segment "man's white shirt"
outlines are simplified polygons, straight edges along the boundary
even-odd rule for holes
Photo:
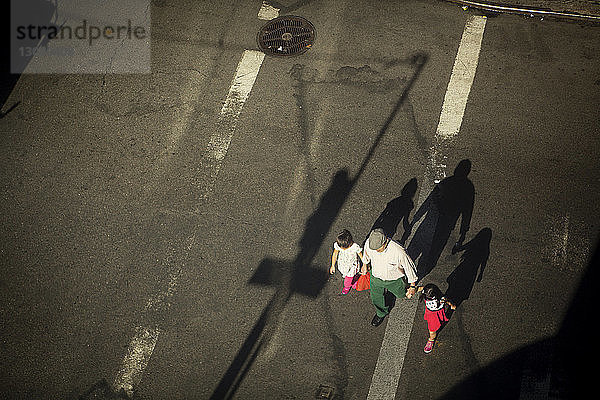
[[[369,249],[369,239],[367,239],[364,245],[363,258],[364,264],[371,262],[371,274],[375,277],[387,281],[396,280],[405,276],[410,284],[417,281],[416,267],[414,263],[401,245],[390,239],[384,251],[380,252]]]

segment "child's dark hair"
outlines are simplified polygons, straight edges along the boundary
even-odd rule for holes
[[[340,234],[339,233],[336,240],[338,245],[342,248],[347,248],[351,246],[354,243],[353,238],[351,234],[348,230],[344,229]]]
[[[434,284],[431,283],[424,286],[418,301],[427,300],[432,300],[434,299],[441,300],[443,296],[443,294],[439,288]]]

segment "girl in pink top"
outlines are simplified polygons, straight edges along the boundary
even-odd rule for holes
[[[362,259],[362,248],[354,242],[351,233],[345,229],[337,236],[333,246],[334,248],[331,260],[330,274],[335,274],[336,262],[338,269],[344,278],[344,285],[341,292],[342,295],[347,295],[352,288],[356,289],[356,285],[359,277],[358,273],[360,268],[360,274],[366,274],[366,267],[364,264],[360,267],[359,258]]]

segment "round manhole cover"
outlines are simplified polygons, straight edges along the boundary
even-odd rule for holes
[[[296,16],[281,16],[270,21],[261,28],[257,36],[258,47],[266,54],[271,55],[281,56],[302,54],[308,50],[314,42],[316,33],[314,27],[309,21],[304,18]]]

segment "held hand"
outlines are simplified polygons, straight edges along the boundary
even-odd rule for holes
[[[456,310],[457,306],[447,299],[443,298],[442,297],[442,302],[448,305],[452,310]]]
[[[412,286],[406,291],[406,296],[408,299],[412,298],[412,297],[416,292],[416,288]]]
[[[360,271],[361,276],[362,275],[365,275],[367,273],[367,269],[366,266],[363,265],[363,266]]]
[[[413,224],[411,223],[409,223],[405,228],[405,230],[399,242],[404,248],[406,241],[410,235],[412,231]]]
[[[465,239],[466,235],[466,233],[462,233],[457,241],[453,246],[451,250],[451,254],[455,254],[460,251],[464,250],[463,243]]]

